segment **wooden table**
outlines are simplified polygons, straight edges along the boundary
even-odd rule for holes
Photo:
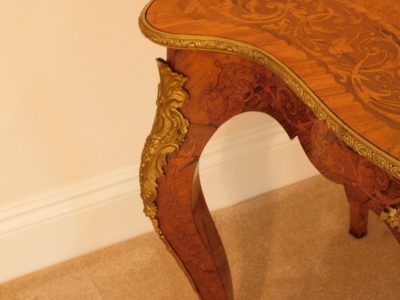
[[[141,194],[144,202],[146,215],[150,217],[155,229],[186,273],[194,288],[203,299],[233,299],[230,271],[224,248],[207,207],[198,178],[198,161],[207,142],[220,126],[234,116],[249,111],[264,112],[276,119],[293,139],[296,135],[310,160],[326,178],[344,186],[350,206],[350,232],[357,238],[366,235],[368,211],[372,210],[388,223],[388,227],[399,242],[400,161],[400,2],[393,0],[375,2],[367,0],[279,0],[154,0],[143,11],[138,23],[144,35],[154,42],[167,47],[167,61],[158,60],[161,81],[154,124],[143,151],[141,170]],[[291,166],[283,166],[289,173]]]

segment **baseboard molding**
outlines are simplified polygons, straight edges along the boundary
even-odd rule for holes
[[[2,262],[0,272],[0,282],[4,282],[61,262],[125,240],[152,230],[151,225],[145,218],[142,212],[143,206],[140,200],[138,173],[138,166],[76,185],[32,199],[23,203],[0,212],[0,255]]]
[[[144,217],[139,188],[139,165],[130,168],[37,197],[0,211],[0,256],[2,260],[2,267],[0,271],[0,282],[4,282],[61,262],[140,235],[153,230],[149,220]],[[305,156],[298,142],[289,140],[284,131],[276,123],[256,128],[209,144],[203,154],[200,164],[200,171],[203,188],[212,211],[226,207],[277,188],[303,180],[317,174]]]

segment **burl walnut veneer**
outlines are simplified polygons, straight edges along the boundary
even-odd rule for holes
[[[325,177],[334,182],[343,185],[350,205],[350,233],[359,238],[367,233],[368,210],[373,210],[385,221],[399,242],[400,164],[400,19],[400,2],[396,0],[371,1],[365,0],[164,0],[153,0],[144,10],[138,22],[142,31],[151,41],[167,47],[167,61],[158,60],[161,79],[154,124],[143,151],[141,171],[141,193],[145,206],[145,212],[151,219],[156,230],[187,275],[198,295],[204,299],[233,299],[233,295],[229,267],[224,248],[207,207],[198,178],[198,162],[204,148],[211,137],[222,124],[238,114],[249,111],[263,112],[275,118],[292,138],[297,136],[308,158]]]

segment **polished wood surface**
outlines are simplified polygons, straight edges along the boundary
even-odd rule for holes
[[[202,192],[197,172],[198,162],[202,151],[217,128],[236,115],[250,111],[256,111],[266,113],[278,121],[291,138],[298,137],[309,159],[322,174],[333,182],[344,185],[350,205],[350,232],[356,237],[363,237],[367,232],[368,211],[372,210],[378,214],[384,210],[386,206],[400,202],[400,181],[385,172],[361,156],[349,149],[344,142],[333,133],[324,122],[320,121],[306,105],[275,75],[256,63],[238,56],[202,51],[169,50],[168,60],[175,71],[184,74],[190,78],[185,86],[192,99],[181,111],[190,123],[186,138],[180,149],[171,155],[164,169],[165,176],[158,180],[157,217],[161,231],[183,263],[203,299],[233,299],[228,263],[222,244],[209,213]],[[400,242],[400,235],[397,230],[389,228],[395,236]]]
[[[344,186],[350,208],[350,233],[359,239],[367,233],[368,213],[370,209],[378,215],[400,205],[400,97],[400,59],[398,21],[399,4],[397,0],[384,1],[393,8],[379,6],[366,0],[354,0],[354,2],[301,0],[295,1],[212,0],[199,1],[156,0],[144,11],[147,24],[141,23],[142,30],[148,38],[167,47],[167,63],[172,71],[185,77],[184,92],[190,98],[175,105],[172,118],[176,119],[178,111],[182,116],[177,123],[187,122],[187,127],[177,128],[168,121],[169,111],[156,113],[156,130],[149,135],[150,145],[144,152],[143,165],[154,160],[160,143],[175,135],[184,136],[178,145],[167,142],[164,146],[175,150],[168,154],[162,166],[156,165],[164,173],[155,179],[154,188],[157,192],[149,198],[144,197],[147,214],[151,217],[156,229],[184,270],[199,296],[204,299],[234,299],[228,262],[222,242],[207,207],[198,175],[198,163],[202,152],[209,140],[220,126],[236,115],[250,111],[263,112],[273,117],[285,130],[291,139],[297,136],[311,163],[328,179]],[[162,81],[160,86],[169,92],[167,98],[159,92],[158,105],[174,102],[174,90]],[[357,5],[368,5],[380,10],[375,14]],[[400,242],[400,231],[388,226],[396,239]],[[343,135],[337,126],[342,126],[355,134]],[[309,104],[312,95],[319,104],[318,109]],[[168,122],[166,137],[157,135]],[[378,161],[371,158],[371,151],[379,156]],[[385,21],[376,14],[387,14]],[[354,147],[353,137],[361,147]],[[176,100],[184,93],[178,92]],[[301,91],[310,89],[310,94]]]
[[[153,2],[147,11],[146,18],[150,24],[161,31],[181,35],[194,35],[225,38],[255,46],[275,57],[296,74],[341,121],[369,142],[398,160],[400,159],[400,86],[400,40],[399,23],[400,3],[396,0],[384,1],[385,11],[390,11],[392,24],[352,2],[335,0],[325,1],[251,1],[247,0],[227,1],[166,0]],[[361,4],[367,1],[357,0]],[[371,8],[379,6],[375,4]]]

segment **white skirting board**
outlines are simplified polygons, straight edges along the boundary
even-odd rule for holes
[[[150,221],[144,216],[139,187],[139,165],[127,169],[41,196],[25,201],[21,204],[0,211],[0,283],[7,281],[64,261],[140,235],[153,230]],[[234,135],[221,141],[211,142],[207,147],[200,161],[200,174],[203,187],[210,210],[214,211],[237,203],[263,193],[297,182],[318,174],[306,157],[297,140],[291,141],[277,123],[260,127]]]

